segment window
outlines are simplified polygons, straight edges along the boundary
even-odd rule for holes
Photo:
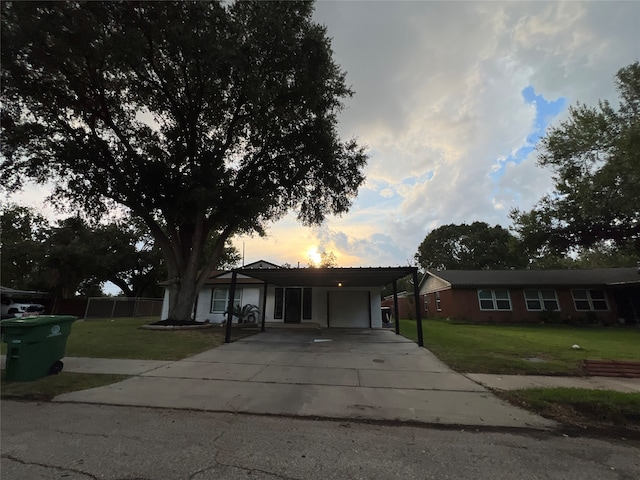
[[[274,319],[283,319],[284,295],[284,289],[279,287],[278,286],[275,290],[274,313]]]
[[[440,292],[435,292],[435,296],[436,308],[437,311],[441,311],[441,303]]]
[[[556,291],[552,289],[547,289],[543,290],[524,290],[524,294],[527,310],[532,311],[560,311],[559,304],[556,294]]]
[[[572,292],[575,308],[578,311],[607,311],[609,308],[606,296],[603,290],[595,289],[586,289],[582,290],[572,290]]]
[[[303,313],[302,318],[309,321],[312,317],[312,288],[303,288]]]
[[[215,288],[213,291],[211,305],[211,313],[225,313],[228,307],[229,295],[229,288]],[[234,306],[240,306],[241,303],[242,289],[236,287],[234,302]]]
[[[508,290],[504,289],[498,289],[492,290],[482,289],[478,291],[478,298],[481,311],[482,310],[511,310],[510,296]]]

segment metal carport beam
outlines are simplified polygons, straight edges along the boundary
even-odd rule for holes
[[[416,308],[416,314],[418,337],[418,345],[423,347],[423,338],[422,319],[420,310],[419,293],[417,275],[418,267],[363,267],[341,268],[277,268],[261,269],[241,268],[232,270],[232,281],[230,289],[229,311],[232,312],[233,302],[232,296],[235,292],[237,273],[256,279],[261,280],[265,283],[265,292],[267,284],[281,287],[295,286],[300,287],[347,287],[361,288],[382,287],[395,282],[399,279],[409,275],[413,275],[414,287],[414,301]],[[231,321],[228,321],[225,342],[229,344],[231,336]],[[396,318],[397,325],[400,320]]]

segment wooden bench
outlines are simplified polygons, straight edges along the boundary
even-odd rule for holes
[[[640,378],[640,362],[634,361],[593,360],[583,360],[583,370],[587,376],[627,377],[628,378]]]

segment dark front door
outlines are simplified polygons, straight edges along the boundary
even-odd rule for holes
[[[301,288],[286,288],[285,293],[285,298],[284,321],[288,323],[301,323],[301,314],[302,310],[301,306],[302,290]]]
[[[618,308],[617,314],[618,318],[624,318],[626,325],[635,325],[640,323],[640,288],[623,288],[618,290],[613,291],[615,300]]]

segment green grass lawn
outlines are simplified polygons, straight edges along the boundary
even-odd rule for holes
[[[178,360],[221,345],[224,341],[225,328],[216,327],[196,330],[151,330],[139,329],[142,325],[154,322],[158,318],[130,318],[100,319],[74,322],[66,345],[66,356],[100,358],[145,359],[154,360]],[[232,341],[254,332],[234,327],[232,331]],[[2,353],[6,352],[6,344],[2,343]]]
[[[208,329],[190,330],[145,330],[138,327],[158,320],[155,318],[119,318],[113,319],[78,321],[74,323],[67,344],[66,355],[70,356],[100,358],[119,358],[161,360],[178,360],[221,345],[224,341],[225,329],[216,326]],[[248,330],[232,328],[232,340],[251,334]]]
[[[594,390],[571,388],[531,388],[520,390],[494,392],[500,397],[522,407],[546,417],[554,419],[568,426],[581,427],[588,426],[598,428],[626,428],[630,430],[640,430],[640,393],[624,393],[612,391]]]
[[[543,325],[480,325],[454,324],[443,320],[423,319],[424,345],[456,371],[477,373],[572,375],[581,375],[580,365],[583,359],[640,360],[640,330],[628,328],[582,327]],[[416,321],[400,319],[400,333],[416,342],[417,338]],[[528,357],[544,361],[540,362],[527,361]],[[571,349],[574,344],[580,345],[580,350]]]

